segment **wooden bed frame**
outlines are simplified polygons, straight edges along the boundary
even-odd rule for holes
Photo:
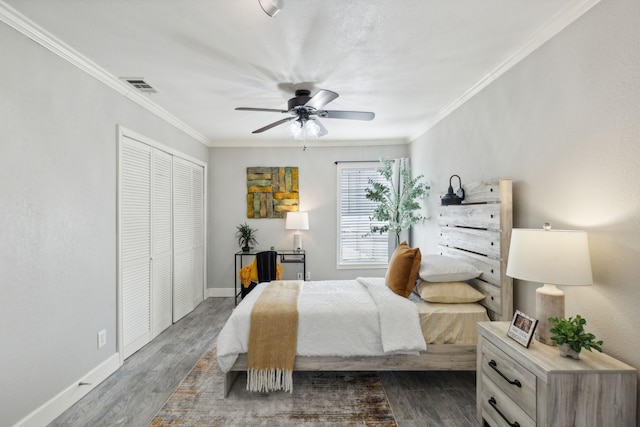
[[[439,254],[462,259],[474,265],[484,273],[478,278],[469,282],[488,297],[480,303],[486,307],[491,320],[511,320],[513,313],[512,279],[505,274],[512,226],[512,182],[510,178],[498,178],[491,180],[464,185],[465,199],[462,205],[441,206],[438,215],[440,229]],[[417,355],[402,355],[350,357],[320,356],[315,357],[297,356],[294,367],[295,371],[381,371],[476,370],[476,345],[428,344],[427,350]],[[224,392],[227,396],[239,372],[247,370],[247,353],[240,355],[231,369],[225,376]]]

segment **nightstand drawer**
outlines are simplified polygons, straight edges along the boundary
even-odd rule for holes
[[[522,407],[515,403],[513,401],[503,388],[495,384],[487,375],[483,374],[483,386],[481,400],[482,414],[484,419],[490,422],[492,427],[506,427],[516,425],[523,427],[536,427],[536,422],[523,409]]]
[[[536,419],[536,377],[524,367],[515,361],[495,346],[486,340],[482,341],[482,374],[487,376],[495,385],[530,417],[534,420]]]

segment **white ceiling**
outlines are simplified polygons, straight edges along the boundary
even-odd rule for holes
[[[377,114],[372,122],[331,119],[321,120],[329,132],[321,141],[385,140],[406,141],[416,137],[497,76],[574,20],[598,0],[283,0],[284,7],[274,19],[266,15],[255,0],[3,0],[11,7],[115,77],[143,77],[161,93],[144,96],[177,118],[181,125],[202,135],[203,142],[211,146],[261,142],[268,144],[289,139],[285,124],[255,136],[250,132],[284,117],[278,113],[235,111],[235,106],[286,109],[286,103],[296,88],[333,90],[341,95],[325,109],[373,111]]]

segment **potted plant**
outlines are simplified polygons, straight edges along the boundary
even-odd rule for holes
[[[389,231],[395,233],[395,246],[400,244],[400,233],[426,218],[416,211],[420,208],[419,200],[423,198],[430,188],[427,184],[420,182],[424,175],[411,179],[409,169],[404,163],[400,168],[400,191],[396,191],[393,179],[393,160],[387,159],[380,159],[382,166],[377,170],[386,182],[379,182],[369,179],[370,187],[366,189],[366,198],[378,204],[369,220],[376,220],[386,223],[381,226],[371,224],[370,233],[381,233]]]
[[[237,230],[234,236],[237,238],[239,246],[242,248],[243,252],[249,252],[251,245],[259,244],[256,239],[256,234],[258,230],[251,227],[245,223],[237,226]]]
[[[582,348],[586,349],[590,351],[594,349],[602,353],[602,348],[603,340],[596,341],[595,334],[585,332],[584,327],[587,321],[578,314],[575,318],[569,317],[568,319],[556,317],[551,317],[547,319],[556,326],[550,329],[551,334],[551,339],[557,343],[560,350],[561,355],[565,357],[570,357],[575,359],[579,359],[579,354]]]

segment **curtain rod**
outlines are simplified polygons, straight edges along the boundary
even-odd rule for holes
[[[334,162],[336,165],[340,163],[364,163],[379,162],[379,160],[357,160],[353,161],[336,161]]]

